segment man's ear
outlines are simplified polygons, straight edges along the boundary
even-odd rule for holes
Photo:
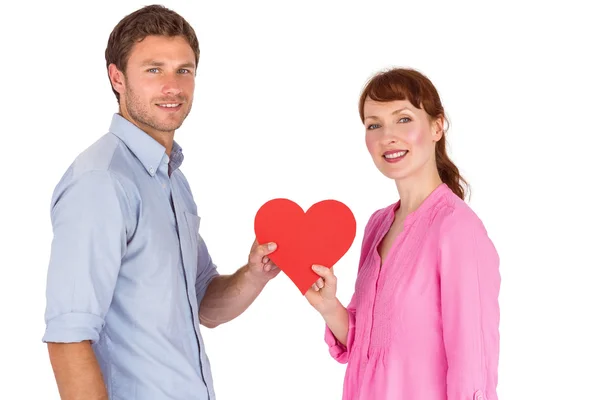
[[[123,72],[118,69],[114,63],[111,63],[108,68],[108,72],[109,78],[114,89],[116,91],[122,96],[125,92],[125,77]]]

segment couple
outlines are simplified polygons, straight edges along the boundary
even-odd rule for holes
[[[247,264],[231,275],[219,275],[198,230],[200,221],[190,187],[179,168],[184,158],[173,137],[191,109],[200,46],[192,28],[179,14],[160,6],[147,6],[125,17],[113,30],[106,49],[107,74],[119,104],[108,133],[81,154],[67,170],[53,193],[51,215],[54,235],[47,284],[46,330],[44,336],[61,399],[178,400],[215,399],[210,368],[199,326],[214,327],[234,319],[248,308],[268,282],[281,272],[269,259],[277,244],[253,242]],[[306,294],[307,300],[325,319],[325,341],[334,360],[347,364],[343,398],[349,400],[496,400],[499,335],[499,259],[482,223],[464,201],[464,181],[445,151],[445,113],[436,90],[427,78],[414,70],[397,69],[377,74],[367,83],[359,103],[359,113],[365,128],[366,145],[378,170],[396,183],[400,200],[373,213],[365,228],[354,295],[346,307],[336,298],[336,278],[330,269],[313,266],[320,277]]]

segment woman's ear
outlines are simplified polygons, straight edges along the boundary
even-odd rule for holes
[[[432,126],[432,137],[433,141],[437,142],[443,137],[444,131],[444,118],[442,117],[438,117],[433,121]]]

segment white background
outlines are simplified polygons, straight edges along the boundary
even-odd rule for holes
[[[306,209],[315,202],[329,197],[345,202],[355,212],[359,231],[351,249],[336,266],[341,300],[346,303],[352,294],[364,224],[372,212],[397,200],[395,186],[375,169],[366,149],[356,106],[362,85],[375,71],[392,66],[415,67],[429,76],[440,92],[452,124],[448,137],[452,156],[474,189],[470,204],[484,222],[502,258],[501,351],[498,391],[501,399],[600,399],[599,290],[597,175],[599,105],[598,14],[583,2],[454,2],[398,1],[383,3],[370,0],[351,5],[347,2],[171,1],[164,3],[186,17],[199,35],[201,54],[193,112],[175,136],[185,149],[184,171],[189,179],[202,217],[201,232],[222,273],[231,273],[245,263],[253,237],[253,218],[260,205],[274,197],[288,197]],[[107,130],[116,102],[106,77],[104,51],[110,30],[123,16],[147,3],[123,0],[90,2],[11,2],[3,5],[0,49],[2,159],[0,295],[0,399],[59,399],[42,336],[44,331],[45,281],[52,233],[49,216],[50,197],[57,181],[74,158]],[[244,315],[227,325],[203,332],[213,368],[218,399],[340,399],[345,368],[331,359],[323,340],[323,322],[284,274],[279,275]]]

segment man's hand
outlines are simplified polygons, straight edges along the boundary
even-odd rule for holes
[[[268,243],[261,245],[259,245],[256,239],[252,245],[248,260],[248,273],[251,278],[260,284],[265,284],[279,274],[280,270],[270,259],[268,255],[272,253],[276,250],[276,243]]]
[[[266,284],[281,271],[267,256],[274,251],[276,246],[271,242],[260,246],[255,239],[248,258],[248,263],[239,269],[232,275],[220,275],[214,278],[209,285],[200,305],[199,318],[203,325],[212,328],[232,320],[243,313],[250,305],[264,288]]]

